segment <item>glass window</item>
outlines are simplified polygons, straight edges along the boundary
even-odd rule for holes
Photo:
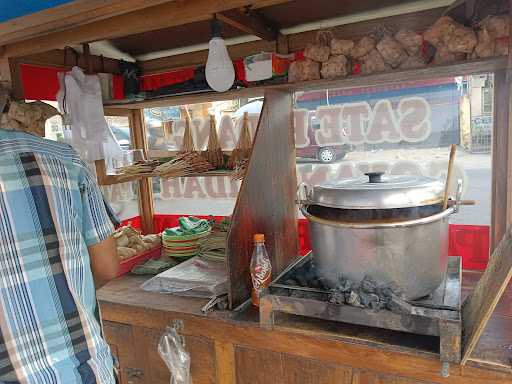
[[[447,78],[388,85],[347,89],[334,89],[295,93],[295,127],[297,154],[297,170],[299,180],[311,185],[343,178],[361,176],[368,171],[382,171],[388,174],[414,174],[445,179],[450,144],[458,145],[453,190],[457,178],[463,181],[465,199],[477,200],[476,206],[465,206],[451,218],[451,223],[489,226],[491,213],[490,201],[491,193],[491,154],[492,116],[482,114],[488,106],[481,106],[482,113],[471,106],[484,100],[482,89],[492,95],[492,75],[485,75],[485,80],[468,78]],[[492,97],[484,97],[492,110]]]
[[[483,88],[482,89],[482,112],[487,114],[491,114],[493,110],[493,106],[492,102],[493,98],[493,90],[491,87],[487,86]]]
[[[262,99],[242,99],[184,105],[175,107],[153,108],[144,109],[144,114],[148,137],[149,153],[150,157],[164,157],[175,154],[181,148],[187,116],[190,120],[192,136],[197,150],[205,150],[207,146],[210,126],[210,115],[215,118],[219,141],[223,150],[230,151],[235,147],[241,130],[242,118],[245,112],[249,112],[249,129],[253,137],[256,129],[262,105]],[[155,200],[155,214],[176,214],[213,215],[224,216],[232,214],[241,182],[232,180],[228,177],[189,177],[169,180],[153,179],[153,188]],[[163,129],[166,123],[168,128]]]

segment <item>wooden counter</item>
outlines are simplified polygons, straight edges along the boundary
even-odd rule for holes
[[[191,354],[193,384],[212,383],[297,383],[354,384],[469,383],[512,383],[511,361],[512,351],[512,288],[507,292],[490,322],[468,366],[451,366],[449,378],[440,377],[441,366],[436,349],[436,343],[433,338],[302,318],[278,317],[277,329],[269,331],[259,327],[257,311],[250,308],[241,313],[218,311],[203,316],[201,309],[206,300],[143,292],[139,287],[145,278],[128,276],[113,281],[98,292],[106,336],[121,365],[123,384],[158,383],[169,384],[169,372],[157,353],[157,343],[165,327],[177,319],[183,319],[187,348]],[[477,272],[464,272],[463,291],[466,296],[481,275]]]

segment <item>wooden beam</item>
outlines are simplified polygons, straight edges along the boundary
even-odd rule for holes
[[[287,2],[290,0],[189,0],[185,1],[169,1],[165,3],[82,25],[70,28],[63,32],[55,32],[11,44],[6,45],[6,56],[11,57],[17,57],[63,47],[69,45],[108,39],[170,27],[210,19],[213,14],[231,9],[253,5],[253,7],[266,6]]]
[[[386,28],[393,31],[397,31],[403,28],[421,32],[425,30],[429,27],[442,15],[444,8],[437,8],[424,11],[415,12],[401,15],[375,19],[367,21],[341,25],[336,27],[330,28],[334,36],[345,39],[358,39],[366,35],[371,31],[381,30],[379,28]],[[317,37],[317,30],[288,35],[289,45],[290,52],[298,51],[304,49],[307,44],[315,41]]]
[[[12,89],[12,85],[11,70],[9,60],[6,56],[2,55],[2,53],[0,50],[0,83],[3,87],[8,89]]]
[[[27,64],[58,67],[66,68],[70,68],[76,65],[82,68],[86,67],[88,63],[87,62],[86,55],[78,52],[76,54],[71,50],[56,49],[45,52],[26,56],[10,60],[14,60],[21,64]],[[101,72],[108,73],[119,74],[119,60],[95,55],[90,55],[93,74]]]
[[[490,318],[506,289],[512,277],[512,232],[508,230],[492,255],[486,270],[472,293],[465,301],[462,310],[463,330],[463,356],[461,364],[464,365],[470,357],[471,353],[476,346]]]
[[[14,42],[33,37],[56,32],[81,25],[105,19],[125,13],[175,0],[112,0],[108,1],[102,0],[76,0],[68,3],[35,13],[13,19],[0,24],[0,45]]]
[[[205,65],[208,54],[208,49],[199,51],[183,54],[144,61],[138,63],[143,74],[150,74],[159,73],[171,70],[194,66]],[[273,52],[275,49],[275,43],[262,40],[229,46],[227,48],[231,59],[241,58],[252,54],[264,51],[267,52]]]
[[[278,28],[274,25],[266,20],[256,12],[249,9],[243,11],[239,9],[234,9],[232,10],[224,11],[216,14],[217,19],[239,30],[258,37],[268,41],[272,41],[276,40],[278,32]]]
[[[154,225],[153,221],[154,215],[154,207],[152,183],[152,178],[145,178],[138,181],[138,190],[139,212],[141,219],[141,225],[143,233],[154,233]],[[135,149],[142,149],[146,157],[148,153],[148,145],[146,131],[146,126],[144,122],[143,111],[141,110],[134,110],[130,120],[131,134],[131,140]]]

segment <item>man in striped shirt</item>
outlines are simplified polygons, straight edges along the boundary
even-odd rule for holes
[[[114,383],[112,355],[102,335],[95,289],[116,276],[118,265],[115,243],[111,236],[113,228],[101,194],[87,167],[69,146],[49,141],[26,133],[0,129],[0,384],[21,383],[35,384],[74,383]]]

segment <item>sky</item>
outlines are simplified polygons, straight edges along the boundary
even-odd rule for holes
[[[45,9],[54,7],[63,4],[73,1],[71,0],[0,0],[0,23],[7,21],[14,18],[37,12]]]

